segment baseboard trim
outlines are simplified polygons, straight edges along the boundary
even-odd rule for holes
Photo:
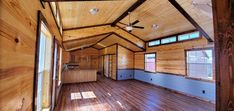
[[[215,104],[215,101],[211,101],[200,97],[189,94],[179,91],[178,91],[171,89],[161,86],[154,84],[139,80],[135,79],[134,80],[147,84],[155,86],[155,87],[170,91],[170,92],[183,95],[194,98],[198,99],[202,101],[208,102],[214,104]]]

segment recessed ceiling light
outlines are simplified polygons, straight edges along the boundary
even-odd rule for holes
[[[89,10],[89,13],[93,15],[96,15],[98,13],[99,9],[97,8],[93,8]]]
[[[156,24],[153,24],[152,27],[153,30],[156,30],[160,27]]]

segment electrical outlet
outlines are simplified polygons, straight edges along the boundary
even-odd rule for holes
[[[205,94],[205,90],[202,90],[202,93]]]

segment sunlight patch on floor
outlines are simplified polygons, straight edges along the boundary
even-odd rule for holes
[[[96,96],[93,91],[88,91],[84,92],[75,92],[71,93],[71,100],[76,100],[83,99],[87,99],[96,98]]]
[[[82,97],[80,93],[81,92],[76,92],[78,93],[71,93],[71,100],[82,99]]]
[[[85,99],[96,98],[96,95],[92,92],[94,91],[89,91],[85,92],[81,92],[83,99]]]

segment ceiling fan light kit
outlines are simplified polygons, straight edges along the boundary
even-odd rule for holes
[[[129,18],[129,23],[127,24],[120,22],[119,21],[120,24],[125,25],[125,29],[130,32],[134,29],[132,28],[144,29],[144,27],[140,26],[136,26],[134,25],[140,22],[139,20],[135,20],[134,22],[131,22],[130,16],[130,12],[128,12],[129,16],[128,14]]]
[[[126,26],[126,30],[128,31],[132,31],[133,29],[133,27],[131,26]]]

